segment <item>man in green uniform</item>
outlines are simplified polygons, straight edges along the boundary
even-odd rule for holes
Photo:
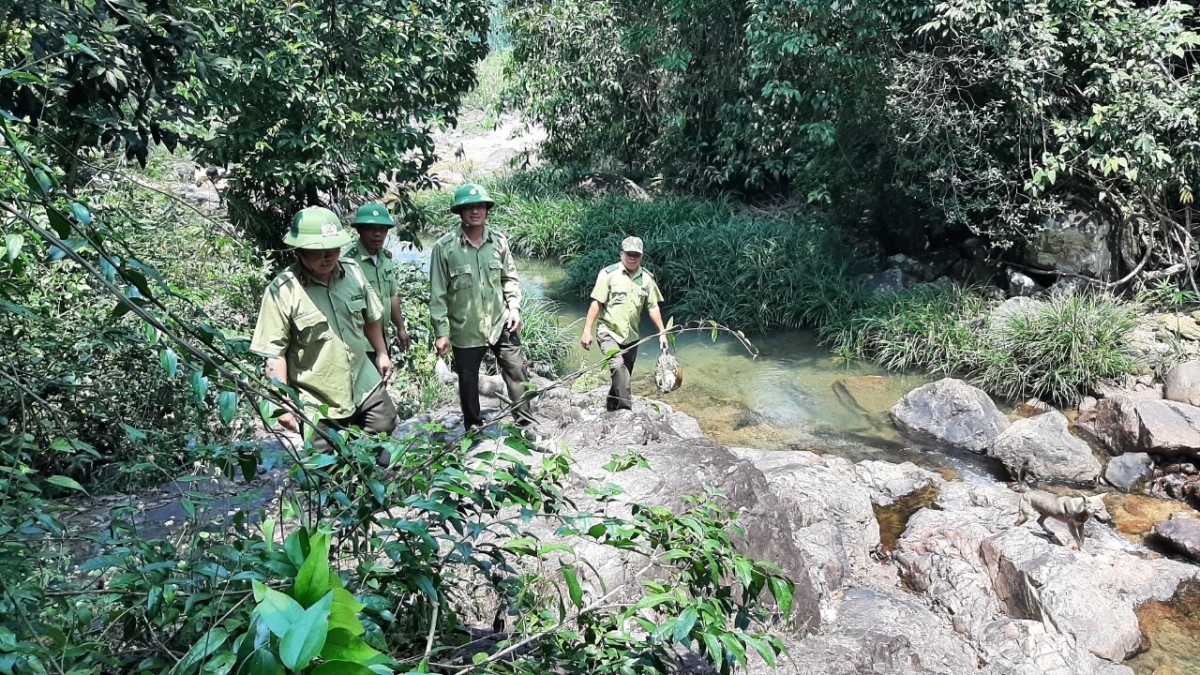
[[[367,203],[358,209],[352,224],[360,239],[346,251],[344,256],[358,263],[372,287],[385,307],[381,326],[386,344],[389,340],[389,324],[395,324],[397,331],[396,340],[400,352],[408,349],[410,340],[408,335],[398,294],[399,286],[397,269],[392,252],[382,247],[393,224],[386,206],[378,203]],[[375,353],[369,350],[368,358],[375,362]]]
[[[661,293],[651,273],[642,269],[643,243],[639,237],[628,237],[622,241],[621,262],[606,267],[599,274],[591,295],[592,302],[589,308],[580,342],[584,350],[590,350],[593,340],[593,327],[599,318],[598,338],[601,350],[606,353],[616,350],[623,352],[609,362],[609,367],[612,380],[607,400],[608,411],[632,408],[631,377],[637,354],[638,329],[643,309],[648,308],[649,316],[659,332],[660,347],[665,351],[669,345],[659,305],[662,301]]]
[[[270,284],[264,295],[250,349],[267,358],[266,375],[297,390],[303,403],[328,408],[318,425],[324,428],[357,426],[371,433],[389,433],[397,426],[396,411],[383,383],[393,372],[381,329],[383,307],[357,263],[339,258],[341,247],[352,241],[333,211],[320,207],[309,207],[297,213],[283,243],[296,249],[296,261]],[[289,412],[278,419],[283,427],[299,433],[302,423]],[[329,451],[329,442],[317,433],[311,442],[319,452]],[[366,356],[370,349],[379,355],[374,365]],[[380,462],[386,462],[386,456],[381,452]]]
[[[437,353],[443,356],[452,350],[465,426],[469,429],[483,427],[479,398],[479,369],[486,351],[490,350],[496,358],[511,401],[519,401],[526,391],[521,383],[528,379],[519,340],[521,292],[514,259],[505,236],[484,224],[494,203],[481,185],[465,184],[456,191],[450,211],[460,216],[460,228],[441,237],[432,247],[430,269],[431,292],[430,309]],[[533,422],[529,401],[517,405],[514,414],[518,426],[529,428]]]

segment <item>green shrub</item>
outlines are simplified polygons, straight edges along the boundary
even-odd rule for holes
[[[942,286],[926,285],[912,291],[879,294],[866,299],[852,311],[823,327],[820,334],[844,358],[867,358],[889,369],[922,371],[964,377],[990,393],[1009,399],[1033,396],[1060,404],[1074,404],[1100,381],[1132,371],[1133,363],[1125,352],[1136,314],[1134,307],[1105,295],[1055,295],[1028,311],[992,313],[999,303],[988,299],[980,290],[950,285]]]
[[[974,366],[974,379],[986,390],[1010,398],[1030,395],[1060,403],[1075,403],[1099,381],[1131,372],[1135,365],[1126,353],[1131,332],[1135,324],[1136,312],[1133,307],[1108,296],[1098,295],[1071,296],[1053,295],[1041,306],[1031,311],[1009,313],[988,328],[986,343],[989,353]]]

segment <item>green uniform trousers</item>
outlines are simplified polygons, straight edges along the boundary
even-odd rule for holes
[[[602,332],[596,337],[602,353],[606,354],[614,350],[622,350],[622,353],[612,357],[609,363],[609,369],[611,377],[611,384],[606,403],[606,409],[610,411],[621,409],[632,409],[631,378],[637,355],[637,346],[631,347],[637,340],[621,345],[610,333]]]

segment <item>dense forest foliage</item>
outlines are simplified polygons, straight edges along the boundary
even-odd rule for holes
[[[275,417],[287,411],[304,414],[294,390],[266,381],[246,338],[290,213],[316,202],[348,210],[367,197],[386,199],[408,235],[415,231],[410,188],[421,184],[433,158],[432,129],[452,124],[488,45],[489,6],[454,0],[357,0],[329,3],[98,0],[5,4],[0,11],[0,331],[0,618],[0,673],[358,674],[402,672],[659,673],[679,645],[689,645],[725,673],[752,653],[773,662],[783,646],[766,628],[790,615],[792,582],[777,568],[737,553],[738,525],[714,492],[687,500],[678,512],[635,505],[621,516],[583,513],[564,493],[570,456],[538,454],[522,441],[479,446],[432,424],[399,438],[369,439],[334,433],[334,452],[325,456],[272,441]],[[412,334],[417,341],[401,372],[419,385],[401,393],[401,408],[415,413],[434,401],[419,384],[435,380],[421,272],[404,281]],[[167,523],[147,522],[132,497],[109,510],[103,502],[64,499],[165,482],[181,511]],[[570,544],[582,542],[621,551],[644,570],[602,592],[598,575]],[[189,155],[222,176],[221,209],[202,208],[181,194],[193,175]],[[264,475],[285,485],[277,501],[254,503]],[[602,479],[592,487],[602,504],[621,493]],[[611,472],[646,463],[632,454],[612,460]],[[395,459],[386,474],[374,461],[381,444]],[[63,518],[77,511],[99,514],[100,523]],[[231,502],[214,480],[237,480]]]
[[[917,253],[980,235],[1000,250],[1020,246],[1067,209],[1099,211],[1116,223],[1111,236],[1123,266],[1110,282],[1130,271],[1187,284],[1198,269],[1192,215],[1200,138],[1196,19],[1192,6],[1173,1],[1087,0],[971,0],[831,3],[813,0],[604,2],[569,0],[550,3],[511,1],[513,103],[546,127],[549,137],[542,152],[559,164],[605,166],[696,190],[727,190],[750,196],[791,192],[846,224],[869,227],[893,252]]]
[[[968,374],[1007,396],[1034,394],[1069,403],[1100,379],[1131,370],[1125,349],[1135,310],[1107,294],[1054,298],[1039,313],[987,336],[973,329],[993,298],[952,284],[873,296],[857,282],[889,252],[921,253],[974,240],[998,261],[1025,247],[1048,222],[1080,208],[1104,215],[1120,265],[1099,288],[1155,292],[1179,306],[1196,300],[1197,243],[1192,213],[1198,134],[1195,11],[1175,1],[1073,0],[826,3],[809,0],[483,3],[466,0],[347,0],[319,3],[236,0],[49,0],[0,6],[0,365],[0,673],[199,673],[659,673],[681,648],[696,651],[723,674],[754,657],[772,663],[784,649],[773,632],[789,618],[793,584],[782,570],[738,553],[738,522],[717,493],[687,497],[678,513],[640,505],[602,515],[581,512],[568,496],[569,456],[538,454],[521,440],[479,448],[433,425],[384,443],[397,460],[386,474],[374,462],[380,442],[337,434],[330,456],[270,444],[279,414],[302,411],[295,392],[266,381],[247,341],[263,288],[282,259],[279,237],[292,212],[315,203],[349,211],[366,198],[385,200],[410,240],[448,197],[430,192],[435,129],[455,126],[488,49],[511,44],[503,104],[545,127],[544,170],[485,179],[503,202],[495,217],[520,252],[572,261],[567,286],[581,294],[623,236],[641,233],[675,314],[749,330],[816,328],[841,356],[875,358],[893,367]],[[94,528],[65,520],[97,493],[132,490],[170,481],[187,521],[168,535],[145,534],[129,501]],[[410,269],[404,282],[414,349],[404,357],[400,409],[415,415],[439,400],[421,273]],[[287,486],[270,508],[226,503],[204,488],[214,477],[251,482],[270,467]],[[597,169],[623,174],[654,190],[655,198],[581,198],[563,177]],[[619,550],[640,567],[623,588],[600,589],[599,574],[565,540]],[[219,208],[203,209],[179,194],[198,163],[223,176]],[[561,354],[563,334],[534,306],[527,312],[547,361]],[[589,500],[619,502],[621,489],[600,479],[588,485]],[[611,473],[645,464],[634,451],[609,463]]]

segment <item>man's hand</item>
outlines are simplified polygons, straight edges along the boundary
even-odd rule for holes
[[[290,413],[285,413],[277,418],[281,426],[290,431],[297,433],[301,431],[298,423],[294,414]]]
[[[450,352],[450,342],[447,336],[435,338],[435,348],[439,356],[444,356]]]
[[[511,333],[517,332],[521,326],[521,319],[520,310],[515,308],[506,310],[506,315],[505,330]]]
[[[590,350],[593,342],[593,336],[591,331],[585,330],[581,336],[580,341],[581,346],[586,350]]]
[[[659,333],[659,340],[660,346],[663,351],[667,351],[669,348],[669,341],[667,335],[664,333]]]
[[[402,352],[407,351],[410,347],[411,343],[409,335],[404,327],[399,327],[397,334],[398,351]]]
[[[393,370],[393,365],[389,357],[386,352],[376,354],[376,363],[377,369],[382,379],[386,382],[392,374]]]

